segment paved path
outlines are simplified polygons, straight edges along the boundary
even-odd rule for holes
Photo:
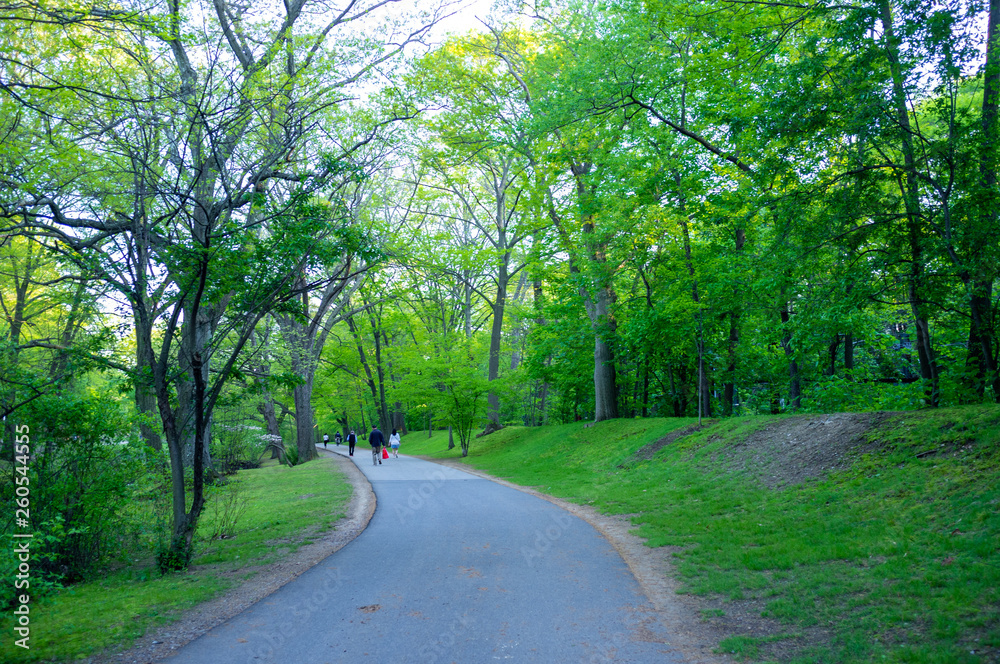
[[[544,664],[587,662],[681,663],[683,658],[670,648],[656,615],[622,558],[590,525],[546,501],[465,472],[404,456],[373,466],[369,447],[359,443],[354,459],[371,482],[378,504],[370,524],[355,540],[267,598],[188,645],[166,661],[172,664],[278,663],[283,664],[364,663],[441,663],[536,662]],[[346,445],[335,450],[346,455]]]

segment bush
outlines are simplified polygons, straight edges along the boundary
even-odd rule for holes
[[[55,584],[81,580],[114,561],[123,559],[142,546],[149,529],[144,511],[133,504],[133,494],[141,479],[155,472],[160,457],[137,440],[130,438],[131,422],[114,399],[91,393],[42,396],[18,412],[18,425],[27,425],[30,431],[31,453],[28,471],[30,494],[30,527],[36,534],[32,541],[32,582]],[[5,483],[0,491],[6,514],[14,515],[14,488]],[[0,574],[7,579],[14,568],[5,557]],[[13,532],[13,523],[5,523],[4,534]]]
[[[244,481],[237,478],[219,482],[210,489],[206,507],[206,515],[209,519],[203,519],[202,524],[210,527],[209,539],[227,539],[235,536],[239,522],[249,508],[249,496],[245,488]]]
[[[216,470],[223,475],[230,475],[242,469],[250,469],[259,467],[259,460],[266,446],[266,442],[263,438],[263,432],[260,427],[253,424],[242,422],[217,422],[212,425],[213,441],[211,452],[212,459]]]
[[[282,457],[282,463],[291,466],[296,466],[299,462],[299,455],[297,447],[295,444],[287,444],[284,449],[284,454]]]

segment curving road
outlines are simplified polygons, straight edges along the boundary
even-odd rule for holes
[[[586,662],[681,663],[682,655],[671,649],[656,614],[621,557],[589,524],[542,499],[454,469],[404,456],[373,466],[369,448],[359,443],[354,460],[371,482],[378,504],[368,527],[355,540],[259,603],[179,650],[169,664],[302,664],[391,662],[480,664],[490,662],[537,662],[547,664]]]

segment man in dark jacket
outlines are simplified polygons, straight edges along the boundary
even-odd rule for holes
[[[373,424],[371,432],[369,436],[369,442],[378,460],[380,466],[382,462],[381,457],[381,449],[384,443],[384,438],[383,433],[379,430],[375,424]]]
[[[348,434],[347,439],[349,446],[349,455],[354,457],[354,452],[357,439],[354,431],[353,430]]]

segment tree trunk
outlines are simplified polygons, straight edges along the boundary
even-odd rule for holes
[[[613,285],[601,276],[606,259],[606,247],[603,241],[595,239],[594,212],[596,208],[595,195],[596,187],[585,181],[592,168],[593,164],[572,162],[570,167],[576,183],[578,214],[587,251],[587,262],[593,269],[591,282],[596,291],[596,297],[592,297],[588,288],[581,285],[579,291],[584,302],[595,337],[594,364],[595,414],[593,421],[598,422],[619,417],[616,363],[612,342],[617,333],[617,324],[609,309],[616,299]],[[580,274],[580,270],[571,255],[570,262],[570,273]],[[559,217],[550,206],[550,215],[555,221]],[[561,224],[557,224],[562,234],[567,235]]]
[[[923,286],[924,277],[923,252],[920,221],[919,187],[917,178],[915,153],[912,143],[912,132],[904,86],[904,77],[900,63],[890,4],[887,0],[880,0],[879,6],[886,54],[893,83],[893,99],[897,119],[901,128],[901,148],[904,160],[904,181],[901,185],[907,220],[907,235],[911,256],[911,265],[908,281],[908,296],[916,330],[916,342],[921,374],[926,383],[928,405],[935,407],[939,406],[940,394],[938,370],[930,332],[929,322],[924,311]]]
[[[789,326],[790,318],[790,308],[786,301],[782,307],[780,314],[784,332],[782,340],[782,346],[789,363],[789,402],[794,410],[798,410],[801,406],[801,386],[798,366],[792,346],[792,334]]]
[[[313,378],[311,374],[304,382],[294,387],[293,391],[296,431],[296,444],[299,462],[302,463],[319,457],[316,447],[315,416],[311,402],[313,391]]]
[[[835,333],[827,349],[827,367],[824,371],[824,375],[832,377],[836,375],[836,361],[841,341],[840,333]]]
[[[850,333],[846,333],[844,336],[844,363],[845,375],[849,381],[853,381],[854,359],[854,336]]]
[[[280,427],[277,420],[274,401],[270,393],[265,391],[260,402],[257,404],[257,409],[264,419],[266,431],[271,438],[271,442],[280,442],[282,438],[280,431]],[[280,458],[280,453],[277,447],[271,447],[271,459]]]
[[[642,399],[641,418],[647,418],[649,413],[649,359],[648,355],[643,357],[643,363],[642,372],[643,376],[642,391]]]
[[[536,316],[536,325],[540,327],[544,327],[546,323],[544,313],[544,293],[542,279],[536,273],[532,280],[532,286],[533,306]],[[540,425],[546,421],[546,413],[548,385],[545,381],[542,381],[539,391],[540,393],[538,409],[538,414],[535,419],[535,424]],[[537,247],[540,242],[539,236],[535,234],[532,251],[537,251]],[[544,361],[548,363],[549,357]]]
[[[406,423],[406,417],[401,402],[397,401],[394,405],[394,409],[392,417],[392,428],[396,429],[400,434],[401,436],[407,434]]]
[[[982,112],[984,143],[981,154],[980,169],[983,185],[984,199],[982,205],[981,236],[988,241],[996,241],[998,229],[997,192],[998,145],[1000,141],[1000,0],[989,0],[986,42],[986,58]],[[978,340],[981,370],[984,375],[978,383],[991,383],[995,402],[1000,403],[1000,370],[994,351],[997,341],[992,322],[992,289],[996,266],[992,266],[993,275],[971,279],[971,297],[970,301],[971,325]],[[970,352],[973,333],[970,329]]]
[[[498,379],[503,326],[507,296],[510,281],[509,266],[511,254],[507,232],[508,216],[508,205],[507,190],[513,180],[510,174],[510,163],[505,161],[498,171],[499,177],[494,177],[492,190],[495,204],[493,224],[497,231],[494,249],[499,259],[496,282],[496,292],[492,308],[493,316],[488,363],[488,379],[491,383]],[[500,398],[496,389],[490,389],[487,395],[487,418],[497,429],[500,425]]]
[[[381,336],[379,331],[379,327],[374,314],[370,314],[370,319],[375,345],[375,367],[378,381],[377,384],[378,389],[377,395],[373,392],[378,410],[379,427],[384,433],[390,425],[390,419],[388,405],[386,398],[385,385],[385,372],[384,364],[382,360],[382,349]]]
[[[503,322],[509,276],[507,272],[506,260],[501,262],[497,283],[497,291],[492,308],[493,318],[488,363],[488,379],[491,383],[497,379],[499,374],[500,352],[502,337]],[[499,395],[495,389],[491,389],[488,394],[488,404],[487,419],[499,428],[500,422],[500,410]]]
[[[598,422],[619,417],[616,368],[615,358],[613,348],[605,339],[605,334],[612,337],[616,332],[616,323],[608,311],[610,296],[609,289],[601,288],[593,307],[594,311],[595,345],[594,356],[595,414],[594,421]]]
[[[853,373],[854,369],[854,337],[852,332],[849,331],[844,334],[844,373],[848,381],[854,381]],[[854,283],[848,283],[845,289],[846,296],[847,294],[849,297],[854,287]]]
[[[996,241],[997,233],[997,169],[998,147],[1000,143],[1000,56],[1000,0],[989,0],[989,17],[986,30],[986,70],[983,94],[983,134],[985,138],[980,169],[987,198],[983,207],[985,219],[986,237]],[[988,380],[993,384],[993,400],[1000,404],[1000,368],[993,351],[997,346],[997,339],[989,323],[992,319],[993,278],[981,278],[973,281],[972,304],[972,319],[979,329],[979,340]]]
[[[737,352],[739,341],[739,327],[741,319],[741,310],[737,303],[739,296],[739,288],[734,285],[733,292],[734,307],[729,313],[729,333],[727,347],[727,358],[726,377],[723,386],[723,413],[728,416],[733,415],[735,410],[736,389],[735,378],[737,363]],[[745,231],[741,228],[736,230],[735,245],[737,253],[741,252],[745,244]]]
[[[670,380],[670,391],[674,417],[682,417],[684,409],[678,394],[672,364],[668,363],[667,367],[669,382]]]
[[[162,440],[154,423],[156,415],[156,397],[150,385],[140,378],[135,381],[135,400],[137,412],[139,416],[139,428],[141,437],[147,446],[157,451],[162,451]]]
[[[704,365],[704,349],[703,318],[696,274],[693,264],[689,228],[686,215],[682,213],[680,223],[682,230],[683,243],[687,268],[691,278],[692,300],[698,308],[697,314],[697,340],[698,358],[697,385],[696,392],[698,396],[699,414],[711,418],[711,395],[707,372]],[[684,199],[682,195],[681,212],[685,211]],[[680,188],[679,177],[675,175],[677,181]]]
[[[134,382],[134,392],[136,408],[139,415],[139,425],[141,437],[150,448],[158,451],[162,450],[162,440],[155,426],[154,421],[157,416],[157,405],[155,389],[152,383],[152,367],[143,363],[143,359],[139,344],[138,339],[151,335],[151,329],[147,329],[147,324],[137,316],[133,316],[136,338],[137,338],[136,359],[136,376]]]
[[[202,490],[203,468],[201,463],[193,463],[192,483],[198,493],[192,503],[191,512],[186,511],[187,488],[185,478],[184,441],[183,432],[177,425],[177,418],[172,406],[166,375],[166,363],[157,363],[151,345],[151,340],[148,336],[140,341],[141,346],[139,350],[144,364],[153,367],[157,402],[169,455],[171,475],[172,529],[170,545],[159,553],[158,562],[162,570],[173,570],[185,568],[190,562],[194,532],[204,503]]]
[[[184,376],[177,379],[177,415],[178,431],[182,444],[184,462],[187,467],[193,468],[199,464],[206,469],[212,468],[209,445],[211,432],[211,418],[204,418],[203,410],[205,402],[198,397],[199,385],[208,384],[211,352],[210,345],[218,320],[215,306],[202,303],[195,310],[190,306],[184,308],[185,322],[182,328],[180,356],[188,367]],[[198,460],[194,457],[198,452],[202,457]],[[204,424],[199,428],[199,421]]]
[[[354,337],[360,360],[365,373],[366,378],[365,383],[367,384],[377,410],[380,409],[379,389],[376,383],[374,375],[366,353],[364,347],[362,339],[352,316],[348,316],[347,320],[350,331]],[[362,430],[365,430],[363,406],[360,406],[362,414]],[[376,343],[378,343],[378,339],[376,334]]]
[[[318,299],[310,299],[307,292],[305,275],[300,274],[296,280],[296,288],[303,292],[300,300],[298,315],[276,315],[275,318],[290,354],[293,372],[304,381],[293,389],[294,405],[296,416],[296,445],[300,462],[305,462],[318,457],[315,413],[312,403],[315,376],[324,344],[334,321],[349,302],[349,294],[358,287],[343,275],[349,273],[351,262],[348,258],[327,276],[327,281]]]
[[[548,387],[548,382],[542,381],[539,389],[540,393],[538,409],[538,414],[536,418],[536,424],[539,426],[546,424]]]
[[[303,381],[292,388],[295,419],[296,445],[299,463],[305,463],[318,457],[316,446],[315,417],[312,401],[315,372],[318,361],[318,352],[314,330],[310,323],[291,316],[284,315],[275,317],[290,357],[291,371]],[[310,312],[304,307],[303,315],[309,318]]]
[[[727,356],[726,379],[723,385],[723,414],[727,416],[733,415],[734,411],[735,397],[735,391],[736,351],[739,339],[739,323],[740,313],[734,310],[729,313],[729,319],[730,325],[727,349]]]
[[[65,349],[71,348],[81,325],[81,310],[86,293],[86,283],[81,280],[76,286],[68,315],[59,338],[60,346]],[[62,389],[74,378],[67,374],[69,355],[65,352],[59,352],[50,365],[49,374],[51,380],[55,381],[62,378]]]

